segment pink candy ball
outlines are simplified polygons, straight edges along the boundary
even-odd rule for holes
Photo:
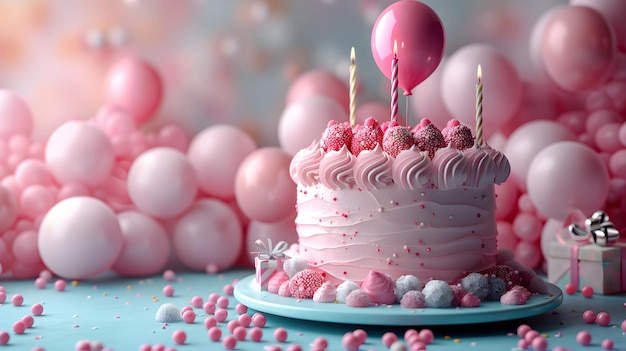
[[[252,321],[252,320],[251,316],[245,313],[240,315],[239,315],[238,319],[237,319],[240,325],[244,327],[249,327]]]
[[[162,225],[154,219],[140,212],[134,211],[126,211],[117,215],[121,230],[124,243],[122,251],[115,262],[112,267],[113,271],[124,276],[145,276],[157,274],[164,268],[169,259],[170,245],[169,237]]]
[[[382,342],[385,347],[389,348],[394,342],[398,341],[398,338],[396,334],[392,332],[387,332],[382,335]]]
[[[173,231],[173,245],[178,258],[188,268],[199,271],[204,271],[210,265],[215,265],[218,269],[223,270],[231,267],[236,261],[243,242],[243,232],[241,222],[230,206],[217,199],[198,200],[187,212],[176,221]],[[207,231],[206,228],[214,228]]]
[[[216,309],[216,306],[214,302],[208,301],[203,305],[203,310],[208,314],[214,314]]]
[[[57,275],[70,279],[85,279],[104,272],[111,267],[122,251],[123,238],[119,222],[114,212],[104,203],[94,198],[86,197],[74,197],[59,202],[46,214],[41,223],[38,239],[38,246],[41,257],[46,266]]]
[[[273,335],[274,335],[274,339],[278,342],[282,343],[286,342],[288,335],[287,330],[281,327],[277,328],[276,328]]]
[[[613,350],[614,346],[614,342],[613,341],[609,339],[604,339],[601,344],[602,348],[606,349],[607,350]]]
[[[342,337],[342,346],[348,351],[357,351],[359,348],[360,344],[358,338],[353,335],[352,333],[348,332]]]
[[[235,338],[240,341],[241,341],[245,340],[247,332],[245,327],[241,326],[237,326],[233,329],[232,333]]]
[[[585,298],[589,298],[593,297],[594,293],[594,291],[592,287],[590,286],[585,286],[581,289],[581,293]]]
[[[15,334],[22,334],[24,333],[26,329],[26,324],[21,320],[17,320],[19,321],[14,322],[12,328]]]
[[[150,120],[161,102],[163,91],[161,79],[157,71],[149,63],[137,58],[132,57],[128,57],[117,61],[107,74],[106,89],[106,98],[109,105],[116,107],[128,112],[138,125]]]
[[[237,314],[241,315],[247,313],[248,309],[249,308],[245,305],[241,303],[239,303],[235,306],[235,310]]]
[[[44,308],[42,304],[41,304],[38,303],[31,306],[31,313],[36,316],[40,316],[43,314]]]
[[[87,121],[70,121],[63,124],[52,132],[46,145],[45,154],[45,161],[51,173],[59,183],[78,182],[91,187],[101,185],[110,175],[115,161],[113,147],[110,141],[102,131]]]
[[[10,335],[8,332],[4,331],[0,331],[0,345],[7,345],[10,339]]]
[[[601,326],[605,327],[609,325],[611,321],[611,317],[609,313],[605,312],[601,312],[597,314],[596,319],[596,323]]]
[[[576,336],[576,340],[579,344],[583,346],[587,346],[590,345],[592,338],[590,333],[586,331],[579,331]]]
[[[28,315],[22,317],[22,323],[23,321],[27,329],[32,327],[34,323],[34,319],[32,316]]]
[[[250,329],[248,333],[249,337],[252,341],[257,342],[261,341],[263,334],[262,328],[254,327]]]
[[[172,297],[174,294],[175,289],[174,288],[172,285],[167,285],[163,287],[163,292],[164,296],[168,297]]]
[[[168,269],[163,272],[163,279],[166,281],[174,281],[176,277],[176,273],[172,270],[170,269]]]
[[[586,310],[583,314],[582,317],[586,324],[592,324],[596,322],[596,320],[597,316],[596,316],[595,312],[594,312],[590,310]]]
[[[11,299],[11,303],[15,306],[21,306],[24,301],[24,297],[20,294],[14,294]]]
[[[537,351],[545,351],[547,348],[548,344],[547,340],[543,337],[541,336],[537,336],[539,337],[535,337],[531,342],[531,345],[534,350]]]
[[[525,334],[532,329],[529,325],[523,324],[517,327],[517,336],[521,338],[524,338]]]
[[[228,317],[228,311],[225,309],[220,309],[216,311],[214,316],[217,322],[222,323],[226,321]]]
[[[419,333],[419,339],[425,343],[427,344],[431,344],[434,340],[434,333],[429,329],[421,329]]]
[[[56,280],[54,286],[56,290],[60,292],[64,291],[66,287],[66,283],[65,280],[59,279],[60,280]]]
[[[209,196],[227,200],[235,198],[235,176],[240,165],[247,155],[254,151],[257,147],[256,142],[243,130],[231,125],[220,124],[206,128],[194,136],[187,151],[188,158],[198,175],[200,189]]]
[[[185,343],[187,336],[184,330],[177,330],[172,333],[172,339],[176,344],[181,345]]]
[[[138,156],[129,169],[127,182],[128,192],[133,203],[140,210],[151,216],[165,219],[174,218],[182,213],[190,207],[197,194],[198,184],[197,176],[193,167],[185,155],[176,149],[163,147],[157,147],[149,150]]]
[[[227,336],[222,340],[222,344],[225,350],[234,350],[236,346],[237,342],[237,339],[233,336]]]
[[[185,311],[182,316],[184,322],[188,324],[192,324],[195,322],[196,314],[191,310],[187,311]]]
[[[210,327],[207,333],[210,340],[213,341],[219,341],[222,335],[221,329],[218,328],[218,327],[212,326],[214,327]]]
[[[253,325],[257,327],[262,328],[266,325],[266,318],[263,314],[257,313],[255,313],[252,317],[252,321]]]
[[[293,213],[296,199],[296,192],[290,177],[289,168],[291,160],[291,156],[278,148],[266,147],[257,150],[248,155],[241,164],[237,172],[235,184],[235,191],[237,202],[243,213],[251,219],[263,222],[274,222],[280,220]]]

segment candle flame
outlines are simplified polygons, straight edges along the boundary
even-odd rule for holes
[[[355,63],[356,56],[355,55],[355,49],[353,46],[351,49],[350,56],[350,60],[352,65],[356,64]]]
[[[394,46],[393,50],[394,56],[397,56],[397,41],[394,40]]]
[[[477,77],[479,82],[481,81],[482,77],[482,71],[481,66],[479,63],[477,70]]]

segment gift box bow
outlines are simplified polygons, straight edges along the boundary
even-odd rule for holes
[[[600,246],[609,246],[618,241],[620,233],[609,220],[608,215],[603,211],[595,211],[591,217],[586,219],[583,227],[575,223],[569,225],[568,230],[570,234],[570,237],[580,244],[593,243]]]
[[[267,259],[271,259],[284,258],[285,256],[284,251],[288,248],[288,244],[284,241],[280,241],[273,247],[272,240],[268,238],[266,243],[259,239],[256,240],[255,243],[261,250],[253,252],[251,253],[256,254],[260,257],[258,258]]]

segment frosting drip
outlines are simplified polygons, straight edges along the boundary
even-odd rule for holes
[[[468,162],[462,151],[451,147],[445,147],[447,148],[438,149],[432,161],[436,171],[436,173],[433,178],[434,186],[442,190],[457,188],[466,182],[468,175]]]
[[[494,183],[496,172],[496,165],[488,152],[481,148],[471,147],[463,151],[468,161],[468,172],[467,184],[468,186],[481,188]]]
[[[403,150],[397,155],[392,167],[392,173],[393,181],[397,184],[400,189],[407,190],[414,190],[418,188],[421,188],[429,184],[432,171],[431,168],[431,161],[427,154],[421,151],[416,146],[412,146],[409,150]]]
[[[363,189],[372,190],[379,189],[387,185],[392,183],[391,167],[393,162],[392,158],[377,145],[374,150],[362,150],[356,160],[354,167],[354,176],[357,186]]]
[[[351,187],[355,184],[353,172],[353,169],[356,159],[352,153],[348,151],[347,147],[345,145],[338,151],[331,151],[325,154],[320,163],[319,168],[319,179],[323,185],[331,189],[337,190]]]

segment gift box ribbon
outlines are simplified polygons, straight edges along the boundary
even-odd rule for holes
[[[577,224],[584,215],[579,211],[572,211],[563,223],[572,223],[567,227],[570,238],[574,240],[574,243],[566,240],[562,237],[564,228],[560,228],[557,234],[557,239],[560,243],[570,247],[570,282],[578,292],[579,282],[579,247],[591,244],[601,246],[609,246],[618,241],[620,233],[609,220],[608,215],[603,211],[595,211],[592,216],[584,220],[584,227]]]
[[[272,259],[283,258],[285,257],[284,252],[288,247],[288,244],[284,241],[279,241],[274,247],[270,238],[268,238],[266,243],[259,239],[256,240],[255,243],[261,250],[251,253],[256,254],[263,259]]]

